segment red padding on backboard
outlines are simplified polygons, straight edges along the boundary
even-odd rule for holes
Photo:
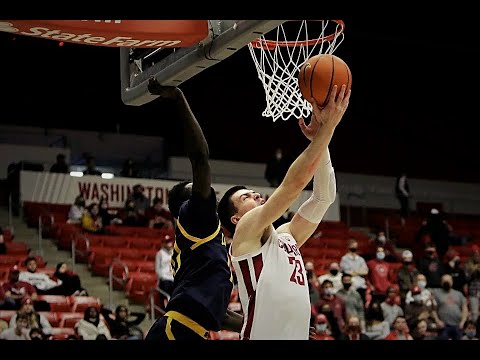
[[[1,20],[0,25],[0,31],[60,41],[91,45],[111,47],[144,48],[175,47],[187,47],[197,44],[208,36],[208,20],[202,20]]]

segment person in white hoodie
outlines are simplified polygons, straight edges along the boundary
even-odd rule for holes
[[[79,320],[75,325],[75,329],[78,335],[84,340],[96,340],[99,335],[104,335],[110,341],[112,337],[108,328],[96,307],[92,306],[86,309],[84,315],[84,319]]]
[[[38,294],[58,294],[54,289],[62,285],[62,281],[59,279],[52,279],[48,274],[41,272],[37,272],[37,262],[35,257],[28,257],[25,261],[27,271],[21,271],[19,277],[19,281],[23,281],[28,283],[34,286],[38,290]]]

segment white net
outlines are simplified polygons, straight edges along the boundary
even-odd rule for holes
[[[332,54],[342,42],[344,37],[343,28],[343,22],[339,20],[302,20],[298,21],[288,21],[281,25],[274,31],[261,37],[248,45],[251,54],[259,76],[265,91],[266,106],[261,116],[272,117],[274,122],[280,118],[286,120],[292,117],[298,118],[302,116],[306,117],[313,111],[310,103],[304,99],[298,86],[298,73],[303,63],[312,56],[325,53]],[[273,39],[265,39],[266,35]],[[276,38],[271,34],[276,33]]]

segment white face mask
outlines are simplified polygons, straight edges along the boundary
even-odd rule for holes
[[[376,253],[376,256],[378,260],[383,260],[385,257],[385,253],[383,252],[380,252]]]
[[[426,285],[426,281],[421,280],[417,282],[418,287],[421,287],[419,288],[423,290],[424,288],[425,290]]]
[[[316,330],[319,332],[323,332],[327,330],[327,324],[325,323],[321,324],[317,324],[316,326]]]
[[[326,288],[324,289],[324,293],[327,295],[331,295],[335,294],[335,291],[333,287],[331,288]]]
[[[383,243],[387,242],[386,241],[386,237],[382,235],[378,237],[378,241],[379,241]]]

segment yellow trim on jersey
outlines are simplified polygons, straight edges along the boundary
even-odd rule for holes
[[[205,238],[198,238],[188,234],[180,223],[181,222],[177,221],[177,225],[180,231],[185,238],[191,241],[195,242],[195,244],[191,246],[192,251],[193,250],[199,246],[215,238],[219,233],[221,229],[220,224],[220,222],[215,232],[211,235]]]
[[[167,318],[166,328],[165,330],[168,340],[175,340],[175,338],[172,332],[171,327],[171,323],[173,319],[171,318]]]
[[[172,319],[178,322],[187,327],[196,333],[207,340],[209,332],[203,327],[193,320],[186,316],[178,312],[174,311],[168,311],[165,315],[167,318],[168,316],[166,332],[167,330],[167,337],[170,339],[168,332],[169,330],[173,339],[173,335],[171,331],[171,327],[170,324]]]
[[[174,257],[172,257],[171,262],[172,267],[175,275],[181,265],[181,257],[180,259],[181,252],[180,248],[178,246],[176,240],[174,244],[174,249],[177,253],[177,255],[174,260]],[[175,268],[175,261],[177,265]]]

